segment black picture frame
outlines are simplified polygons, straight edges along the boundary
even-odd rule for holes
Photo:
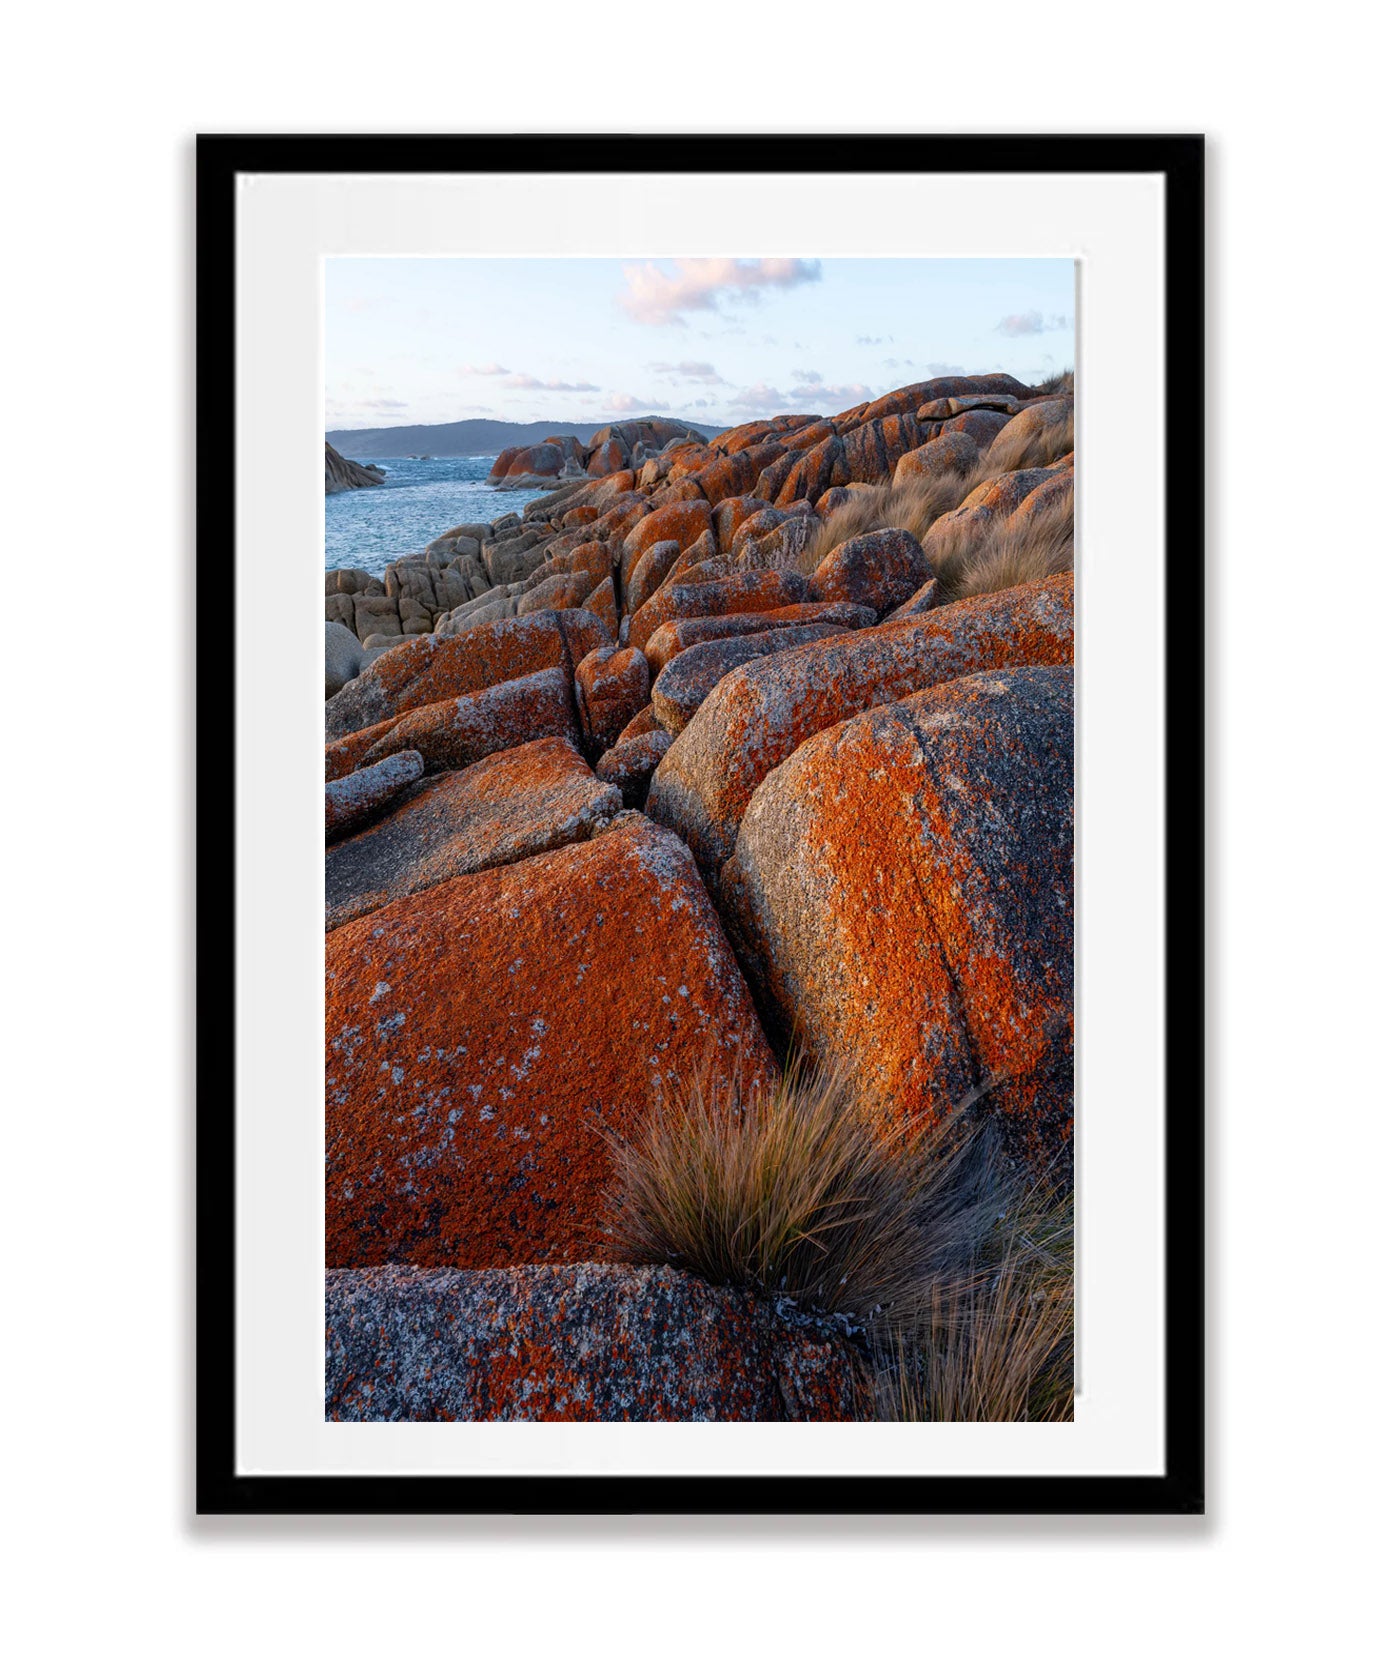
[[[232,663],[235,532],[227,489],[229,461],[235,461],[235,187],[239,175],[607,171],[609,158],[625,159],[626,173],[693,172],[701,149],[707,174],[771,170],[771,136],[376,136],[208,135],[197,141],[197,578],[217,579],[218,611],[197,611],[197,984],[195,1500],[197,1514],[1147,1514],[1192,1514],[1204,1511],[1204,139],[1198,135],[815,135],[786,137],[784,172],[1145,174],[1162,177],[1165,194],[1166,549],[1171,561],[1166,596],[1165,794],[1166,1107],[1165,1176],[1165,1470],[1160,1476],[597,1476],[239,1476],[235,1459],[235,1097],[229,1043],[234,1014],[235,900],[227,769],[235,742],[227,675]]]

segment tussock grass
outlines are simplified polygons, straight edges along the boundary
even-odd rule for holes
[[[934,519],[956,507],[967,493],[971,483],[955,472],[948,471],[909,482],[897,488],[888,481],[866,487],[823,521],[794,563],[794,570],[809,577],[833,550],[851,538],[881,529],[903,528],[920,540]]]
[[[1066,368],[1057,374],[1050,376],[1031,389],[1038,395],[1074,395],[1075,376],[1073,368]]]
[[[1072,497],[1066,497],[1017,519],[1013,516],[986,524],[969,523],[961,531],[926,538],[924,550],[940,581],[939,599],[949,602],[998,591],[1074,569],[1074,511]]]
[[[617,1257],[635,1264],[671,1264],[716,1283],[789,1299],[808,1311],[847,1314],[864,1328],[873,1366],[873,1412],[882,1421],[1062,1421],[1073,1414],[1073,1192],[1054,1177],[1032,1183],[1009,1167],[990,1124],[958,1125],[995,1080],[969,1094],[931,1135],[923,1125],[901,1126],[865,1103],[841,1077],[801,1064],[760,1094],[699,1074],[689,1089],[664,1096],[638,1137],[613,1146],[617,1175],[612,1206]]]
[[[616,1179],[612,1220],[619,1257],[636,1264],[672,1264],[720,1284],[788,1297],[807,1310],[877,1318],[885,1326],[917,1322],[926,1305],[931,1280],[962,1275],[985,1241],[996,1212],[995,1152],[987,1132],[944,1123],[931,1138],[915,1116],[904,1124],[870,1108],[842,1077],[799,1064],[773,1085],[755,1094],[700,1073],[688,1089],[667,1094],[633,1141],[614,1145]]]
[[[978,1264],[959,1279],[940,1278],[931,1285],[920,1324],[894,1345],[877,1378],[877,1408],[884,1421],[1055,1422],[1073,1419],[1074,1347],[1074,1225],[1072,1192],[1040,1184],[1022,1188],[997,1224]]]

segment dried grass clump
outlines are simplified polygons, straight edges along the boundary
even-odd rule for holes
[[[1065,497],[1018,518],[1013,516],[987,524],[970,523],[959,533],[925,544],[925,552],[940,581],[940,599],[949,602],[998,591],[1074,569],[1074,511],[1072,497]]]
[[[885,1326],[914,1322],[925,1309],[932,1280],[961,1275],[986,1238],[997,1208],[994,1158],[987,1134],[946,1124],[931,1136],[916,1117],[902,1123],[872,1109],[843,1078],[801,1065],[757,1093],[699,1074],[688,1090],[668,1093],[632,1142],[615,1145],[614,1231],[620,1257],[635,1264],[672,1264],[716,1283],[790,1298],[807,1310],[878,1318]]]
[[[1056,374],[1049,377],[1032,388],[1036,395],[1074,395],[1075,377],[1073,368],[1067,368]]]
[[[967,493],[971,482],[955,472],[947,471],[912,480],[896,488],[890,481],[865,487],[825,519],[792,565],[800,574],[810,576],[831,552],[848,540],[880,529],[903,528],[920,540],[931,522],[957,506]]]
[[[915,1422],[1071,1422],[1074,1408],[1074,1224],[1072,1191],[1041,1184],[1022,1191],[998,1223],[981,1262],[961,1279],[939,1278],[929,1290],[921,1326],[895,1346],[880,1375],[877,1406],[884,1420]]]

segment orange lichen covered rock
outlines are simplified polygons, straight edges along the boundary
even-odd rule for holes
[[[669,660],[657,678],[652,691],[652,710],[662,726],[674,736],[679,736],[716,684],[727,674],[754,659],[788,648],[847,632],[843,626],[819,623],[773,626],[754,633],[701,641]]]
[[[653,499],[654,506],[658,508],[682,501],[708,501],[701,487],[695,478],[681,477],[672,479],[655,492]]]
[[[594,760],[614,744],[625,726],[647,703],[650,681],[650,672],[644,653],[633,647],[610,646],[594,650],[581,661],[575,673],[575,698],[582,727],[586,755]]]
[[[539,610],[582,607],[591,587],[585,575],[569,572],[550,574],[524,592],[517,601],[517,614],[523,616]]]
[[[638,735],[650,733],[659,727],[652,708],[649,702],[630,720],[618,736],[618,745]]]
[[[635,647],[644,648],[651,634],[665,622],[679,619],[722,616],[728,613],[758,611],[805,602],[808,598],[808,581],[793,572],[776,570],[755,570],[695,583],[666,583],[629,620],[628,641]]]
[[[817,600],[855,602],[882,613],[908,599],[933,573],[918,539],[902,528],[886,528],[858,535],[835,547],[811,576],[811,595]]]
[[[551,441],[538,444],[509,448],[498,456],[486,481],[488,485],[545,483],[557,479],[565,468],[565,457],[561,448]]]
[[[605,628],[609,640],[616,640],[619,632],[619,625],[613,581],[611,576],[599,583],[583,604],[583,608],[596,616]]]
[[[918,588],[909,598],[888,614],[885,622],[892,622],[928,612],[946,604],[945,587],[935,576]]]
[[[661,1087],[682,1084],[703,1063],[746,1083],[773,1077],[774,1063],[731,951],[688,852],[675,836],[638,815],[622,814],[599,837],[512,865],[445,882],[330,932],[326,944],[326,1261],[331,1267],[404,1263],[475,1268],[595,1257],[605,1236],[610,1134],[625,1135],[648,1114]]]
[[[861,493],[859,488],[849,485],[834,486],[823,494],[814,505],[814,510],[818,516],[824,519],[839,508],[853,500]]]
[[[1027,496],[1053,476],[1053,470],[1048,468],[1031,468],[1011,471],[986,481],[973,489],[959,506],[934,521],[924,536],[930,552],[937,553],[974,543],[1013,512]]]
[[[889,476],[900,458],[909,451],[920,446],[926,439],[925,429],[911,412],[876,419],[847,433],[843,440],[843,470],[829,481],[838,484],[855,481],[878,482]]]
[[[714,537],[711,531],[706,531],[680,555],[668,575],[667,582],[696,581],[702,576],[719,575],[708,569],[708,563],[719,558]],[[726,555],[724,571],[730,570]]]
[[[598,781],[575,750],[562,738],[549,736],[493,755],[468,768],[436,778],[372,826],[327,851],[325,869],[326,926],[329,930],[454,877],[496,867],[591,837],[595,826],[621,809],[619,791]]]
[[[974,671],[1010,666],[1070,663],[1073,659],[1073,577],[1060,575],[757,660],[730,674],[714,689],[657,771],[648,799],[648,811],[680,834],[711,881],[733,850],[739,824],[758,785],[807,738],[857,713]]]
[[[632,567],[654,543],[677,541],[682,552],[704,533],[711,530],[710,506],[703,500],[683,500],[661,507],[646,515],[628,532],[622,543],[622,567],[624,580],[629,579]]]
[[[591,615],[577,612],[541,612],[480,625],[453,636],[423,635],[391,647],[326,703],[326,736],[328,741],[431,703],[474,692],[552,666],[571,673],[579,658],[605,640],[604,627]]]
[[[979,454],[978,441],[964,433],[945,431],[931,441],[904,454],[896,464],[892,481],[897,488],[915,480],[949,472],[966,473],[976,464]]]
[[[774,499],[779,506],[799,499],[815,503],[833,484],[842,484],[850,475],[844,441],[839,436],[829,435],[805,450],[791,469]]]
[[[567,565],[571,574],[584,576],[589,593],[600,583],[612,577],[612,555],[608,544],[600,541],[587,541],[573,548],[567,553]]]
[[[1016,1150],[1045,1163],[1061,1149],[1072,1127],[1073,893],[1073,669],[1061,666],[985,672],[931,688],[861,714],[806,741],[755,792],[721,881],[725,915],[771,1019],[814,1056],[849,1071],[858,1089],[890,1104],[894,1113],[938,1123],[964,1096],[985,1085]]]
[[[766,504],[751,496],[738,495],[727,498],[715,505],[712,511],[713,526],[720,552],[729,552],[735,533],[749,517],[760,511]]]
[[[981,450],[996,440],[1007,425],[1009,417],[1004,413],[978,409],[962,413],[942,424],[939,430],[939,437],[967,436]]]
[[[482,1271],[391,1266],[326,1273],[325,1417],[328,1422],[472,1421],[533,1422],[856,1422],[873,1416],[870,1385],[863,1360],[841,1325],[783,1313],[776,1304],[746,1292],[721,1288],[669,1267],[584,1264]]]
[[[618,475],[628,467],[628,452],[622,443],[616,439],[609,439],[591,454],[588,461],[587,472],[590,477],[601,479]]]
[[[752,495],[761,500],[770,503],[775,501],[792,470],[801,459],[805,451],[792,450],[784,446],[781,454],[777,455],[759,474],[750,489]]]
[[[1023,408],[1007,425],[1000,435],[998,447],[1006,449],[1018,448],[1038,438],[1041,433],[1071,419],[1074,413],[1074,398],[1070,394],[1048,399]]]
[[[753,511],[743,521],[736,521],[732,527],[729,548],[736,550],[785,524],[791,516],[787,511],[752,498],[744,499],[755,503]]]
[[[346,776],[356,769],[372,745],[395,726],[392,717],[341,738],[327,745],[324,752],[325,780],[329,782]]]
[[[1005,526],[1008,531],[1017,529],[1058,505],[1067,502],[1073,505],[1075,476],[1072,464],[1066,468],[1057,462],[1050,477],[1041,483],[1026,496],[1006,518]]]
[[[672,541],[654,543],[638,558],[632,569],[626,585],[626,606],[629,613],[635,612],[661,585],[676,566],[681,550],[679,542]]]
[[[1005,413],[1008,417],[1018,412],[1021,405],[1019,398],[987,392],[976,392],[961,396],[942,397],[930,399],[918,408],[916,416],[921,422],[943,421],[974,410],[983,409]]]
[[[716,435],[711,446],[720,454],[732,456],[742,451],[762,444],[773,435],[777,428],[771,418],[742,423]]]
[[[1031,394],[1030,389],[1019,380],[1004,373],[938,376],[891,392],[868,403],[861,412],[864,422],[916,410],[924,404],[940,397],[989,393],[1024,398]]]
[[[527,741],[558,735],[577,748],[582,743],[574,704],[572,679],[555,666],[491,688],[418,708],[397,718],[393,727],[368,749],[361,762],[369,766],[394,753],[412,749],[420,753],[428,773],[459,769]]]
[[[803,500],[777,511],[789,515],[774,527],[758,535],[752,534],[756,521],[748,521],[744,530],[735,540],[733,557],[739,570],[797,568],[808,544],[819,532],[821,522],[810,509],[810,505]]]
[[[764,443],[720,457],[697,474],[697,482],[708,500],[714,505],[724,500],[748,495],[753,490],[760,476],[772,463],[788,454],[788,448],[781,442]]]
[[[622,734],[615,746],[599,758],[596,768],[597,777],[618,789],[626,806],[637,811],[644,809],[652,778],[673,742],[671,733],[657,724],[653,713],[650,728]],[[650,705],[645,712],[652,714]]]
[[[821,623],[849,629],[865,628],[875,623],[877,615],[873,609],[856,604],[840,602],[803,603],[762,611],[731,614],[719,617],[670,621],[660,626],[648,639],[645,651],[653,675],[660,672],[677,654],[702,642],[751,635],[782,626]]]

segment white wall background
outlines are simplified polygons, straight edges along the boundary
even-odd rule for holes
[[[7,31],[4,444],[6,901],[5,1310],[10,1636],[22,1675],[451,1672],[514,1675],[838,1673],[898,1662],[916,1672],[1098,1676],[1362,1674],[1378,1666],[1394,1486],[1395,856],[1395,346],[1393,141],[1376,14],[1348,0],[1300,23],[1220,0],[1146,11],[1105,3],[814,11],[452,6],[195,9],[136,3],[24,11]],[[1205,130],[1211,139],[1212,1115],[1211,1516],[1203,1521],[585,1522],[194,1523],[188,1481],[188,874],[191,135],[198,130],[573,130]]]

